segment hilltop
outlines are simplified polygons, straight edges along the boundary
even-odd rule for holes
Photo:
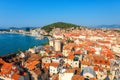
[[[79,28],[84,27],[82,26],[81,26],[74,24],[62,22],[55,22],[57,23],[53,23],[42,27],[41,29],[46,30],[44,31],[48,32],[52,31],[53,28],[58,28],[65,29],[74,28],[72,27],[76,28],[78,27]]]

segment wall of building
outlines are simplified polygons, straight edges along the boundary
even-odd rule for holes
[[[73,73],[59,73],[59,80],[71,80],[73,75]]]

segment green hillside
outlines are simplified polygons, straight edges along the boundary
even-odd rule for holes
[[[84,26],[81,26],[69,23],[61,22],[55,22],[57,23],[50,24],[42,27],[41,29],[43,29],[47,32],[53,31],[51,30],[54,28],[55,28],[68,29],[74,27],[74,28],[79,27],[79,28]]]

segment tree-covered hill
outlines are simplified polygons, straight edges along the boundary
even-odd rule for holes
[[[74,28],[79,27],[79,28],[84,26],[81,26],[69,23],[61,22],[55,22],[57,23],[53,23],[42,27],[41,29],[43,29],[47,32],[53,31],[51,30],[54,28],[55,28],[68,29],[74,27]]]

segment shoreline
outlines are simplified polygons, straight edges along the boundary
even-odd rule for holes
[[[18,34],[28,36],[34,37],[36,41],[37,40],[41,40],[45,38],[49,38],[48,37],[44,37],[42,34],[43,37],[42,38],[38,38],[38,36],[34,36],[30,34],[21,33],[13,32],[0,32],[0,34]],[[5,55],[0,55],[1,59],[2,58],[7,56],[16,55],[19,53],[15,51],[16,52],[12,52],[8,54],[9,53],[3,54]],[[30,48],[32,47],[29,47],[29,48],[24,51],[26,51]],[[35,44],[34,47],[36,46]],[[43,46],[42,44],[41,46]]]
[[[29,33],[24,33],[12,32],[1,31],[0,34],[7,34],[5,33],[14,34],[19,34],[29,36],[35,37],[36,40],[40,40],[44,38],[44,36],[42,35],[33,35]],[[40,36],[41,36],[41,37],[40,38]]]

